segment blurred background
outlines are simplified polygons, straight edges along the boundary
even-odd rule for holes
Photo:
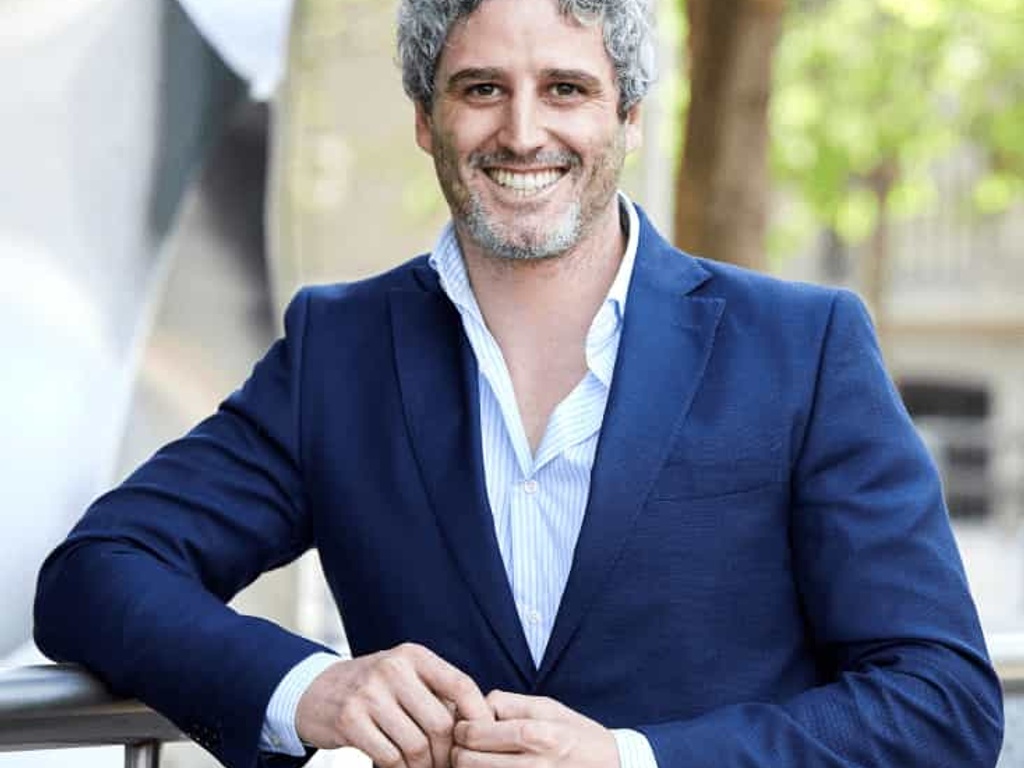
[[[31,641],[30,607],[36,569],[93,497],[215,408],[275,337],[286,300],[303,283],[357,279],[429,249],[447,213],[430,162],[413,144],[413,109],[402,93],[393,51],[394,1],[372,0],[0,0],[0,431],[0,580],[7,586],[0,618],[0,668],[39,661]],[[655,0],[660,77],[645,106],[645,145],[628,163],[624,188],[683,249],[792,278],[852,287],[870,304],[893,378],[943,474],[950,511],[993,652],[1024,655],[1024,56],[1024,8],[1008,0]],[[346,649],[336,610],[321,587],[316,557],[263,578],[235,603]],[[213,765],[196,747],[169,746],[168,765]],[[59,756],[24,754],[0,759],[0,765],[63,765]],[[1009,737],[1001,766],[1024,765],[1024,755]],[[95,765],[116,765],[120,751],[98,750]],[[352,760],[343,754],[317,756],[323,766]]]

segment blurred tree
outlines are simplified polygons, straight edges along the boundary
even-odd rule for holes
[[[1024,17],[1015,0],[831,0],[800,3],[787,17],[778,53],[772,112],[774,176],[795,192],[812,214],[807,221],[832,233],[848,245],[870,242],[862,289],[883,326],[889,256],[888,229],[891,216],[920,213],[936,198],[932,171],[936,160],[969,143],[988,155],[991,170],[973,191],[976,208],[988,213],[1005,209],[1024,189],[1024,75],[1019,51],[1024,50]]]
[[[771,86],[772,59],[780,31],[785,0],[683,0],[689,28],[687,66],[690,84],[690,101],[686,121],[684,149],[676,184],[675,238],[680,247],[702,255],[755,268],[763,268],[768,196],[768,103]]]

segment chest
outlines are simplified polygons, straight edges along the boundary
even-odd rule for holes
[[[541,444],[554,411],[582,382],[588,371],[582,341],[578,346],[568,350],[551,351],[547,354],[535,352],[528,354],[506,354],[508,366],[503,372],[498,364],[487,374],[492,378],[504,376],[508,378],[517,412],[531,450],[534,454]]]

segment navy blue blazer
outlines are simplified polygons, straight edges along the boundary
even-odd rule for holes
[[[499,555],[483,479],[475,362],[455,312],[423,257],[364,282],[303,290],[287,310],[285,334],[217,413],[146,462],[122,486],[99,499],[41,570],[36,608],[36,640],[46,654],[88,666],[118,691],[138,697],[169,717],[229,767],[290,762],[257,752],[267,700],[286,671],[319,646],[258,618],[236,615],[223,603],[259,575],[316,546],[356,655],[414,640],[471,674],[480,686],[550,696],[610,727],[636,727],[649,738],[661,768],[993,766],[1001,742],[1002,704],[945,510],[938,477],[887,375],[866,312],[850,293],[783,282],[682,254],[670,247],[643,218],[615,377],[594,465],[589,503],[560,610],[539,670],[531,660]]]

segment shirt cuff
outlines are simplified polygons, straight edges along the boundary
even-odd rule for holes
[[[615,738],[619,754],[620,768],[657,768],[657,762],[652,748],[647,738],[640,732],[629,729],[613,729],[611,732]]]
[[[269,701],[261,731],[259,746],[260,751],[299,757],[306,755],[306,749],[299,738],[296,729],[296,713],[299,700],[315,679],[330,666],[340,661],[338,656],[324,652],[318,652],[301,661],[288,672],[278,685]]]

